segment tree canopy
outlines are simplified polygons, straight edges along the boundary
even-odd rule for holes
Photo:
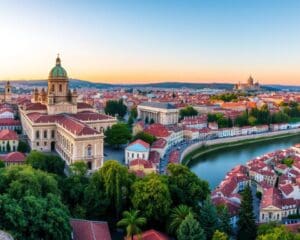
[[[115,148],[119,148],[122,145],[128,143],[129,139],[130,141],[132,137],[131,134],[131,132],[127,124],[121,123],[116,123],[118,124],[114,124],[111,128],[108,128],[105,132],[105,139],[106,143]]]
[[[133,137],[133,141],[134,140],[140,139],[150,144],[151,145],[156,139],[156,137],[146,132],[143,131],[138,133]]]
[[[121,99],[117,101],[115,100],[110,100],[106,102],[106,105],[104,110],[106,114],[108,114],[114,116],[118,115],[119,117],[123,118],[127,112],[127,108],[124,104],[122,99]]]
[[[184,220],[179,227],[177,235],[178,240],[206,240],[206,238],[203,230],[200,226],[199,222],[195,219],[193,215],[190,213]]]
[[[184,119],[182,118],[190,116],[194,116],[198,115],[198,111],[194,108],[192,106],[188,106],[180,110],[179,114],[181,119]]]

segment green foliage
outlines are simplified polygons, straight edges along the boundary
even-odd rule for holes
[[[135,108],[132,108],[130,112],[130,116],[134,119],[136,119],[138,115],[137,108],[138,107],[133,107]]]
[[[133,138],[133,140],[141,139],[142,140],[150,144],[151,145],[155,140],[156,142],[156,137],[146,132],[140,132],[136,134]]]
[[[134,120],[132,116],[129,116],[127,123],[130,128],[131,128],[133,123],[134,123]]]
[[[168,215],[170,211],[171,203],[172,203],[168,186],[163,176],[160,176],[155,174],[151,174],[143,179],[139,179],[133,183],[132,189],[133,193],[131,199],[132,204],[135,209],[142,210],[145,217],[151,222],[162,222]]]
[[[238,95],[234,93],[222,93],[224,94],[217,95],[213,95],[209,98],[212,100],[221,100],[225,102],[229,102],[238,100]]]
[[[146,224],[146,218],[142,217],[139,216],[140,211],[138,210],[130,210],[128,211],[124,211],[123,213],[123,217],[117,224],[117,226],[125,228],[127,233],[127,237],[133,239],[133,236],[141,233],[141,227]]]
[[[219,219],[218,230],[225,233],[229,235],[231,235],[232,231],[232,228],[230,222],[230,215],[228,210],[226,206],[220,205],[221,206],[217,206],[218,217]]]
[[[212,240],[228,240],[228,235],[226,233],[218,231],[219,230],[216,230],[212,238]]]
[[[218,219],[217,210],[215,206],[212,203],[209,197],[204,201],[200,213],[200,217],[201,221],[200,224],[203,229],[207,239],[211,239],[215,231],[217,230],[218,226]]]
[[[233,125],[233,123],[231,119],[230,118],[226,118],[222,113],[209,113],[208,116],[208,122],[216,122],[218,123],[218,127],[221,128],[225,128],[234,126]]]
[[[5,165],[4,161],[0,159],[0,168],[4,168],[5,166]]]
[[[112,209],[114,209],[117,218],[122,211],[126,200],[129,194],[130,182],[129,174],[127,168],[118,162],[113,160],[110,160],[105,162],[103,166],[100,170],[100,174],[103,180],[103,184],[106,196],[110,201]]]
[[[202,180],[196,175],[192,172],[191,172],[189,168],[183,165],[179,164],[169,164],[167,168],[168,176],[169,187],[171,195],[172,200],[175,207],[176,206],[182,204],[186,205],[193,208],[194,212],[198,212],[199,203],[205,200],[210,192],[208,183]]]
[[[132,137],[131,134],[131,132],[127,124],[121,123],[116,123],[118,124],[114,124],[111,128],[108,128],[105,132],[105,139],[106,143],[115,148],[119,148],[121,144],[122,145],[128,143],[129,139],[130,141]]]
[[[0,214],[1,218],[0,225],[0,229],[5,229],[13,234],[16,239],[57,239],[59,240],[70,239],[71,229],[69,223],[69,214],[67,209],[62,203],[59,197],[60,192],[59,191],[56,180],[50,175],[44,172],[34,169],[28,165],[26,166],[13,166],[0,171]]]
[[[294,160],[292,158],[288,157],[282,160],[283,165],[284,164],[288,166],[288,167],[292,167],[292,166],[294,162]]]
[[[71,175],[84,176],[87,174],[88,168],[88,167],[85,161],[76,161],[76,162],[71,164],[70,167]]]
[[[282,226],[275,226],[277,227],[271,225],[267,225],[262,227],[264,228],[262,231],[261,227],[262,228],[260,225],[259,230],[259,234],[257,238],[257,240],[299,240],[300,238],[300,234],[298,233],[296,233],[294,234],[288,231],[285,226],[281,225]]]
[[[123,104],[123,100],[121,98],[119,101],[111,100],[107,101],[104,111],[105,111],[105,113],[110,115],[115,116],[117,115],[122,118],[124,117],[127,111],[127,107]]]
[[[42,170],[47,172],[56,174],[60,176],[64,176],[65,161],[63,161],[60,157],[52,155],[49,155],[41,152],[35,151],[31,151],[29,155],[28,155],[26,159],[26,163],[32,166],[33,168]]]
[[[181,224],[179,227],[177,236],[178,240],[206,240],[206,238],[203,230],[200,226],[199,222],[195,219],[191,213],[190,213]]]
[[[28,144],[26,143],[28,142],[21,141],[20,140],[17,148],[17,151],[24,153],[26,153],[30,151],[30,148]]]
[[[183,222],[188,215],[188,214],[192,213],[193,215],[191,208],[185,205],[182,204],[180,205],[171,210],[170,219],[168,227],[168,231],[171,233],[175,234],[177,231],[182,222]]]
[[[250,187],[248,185],[243,192],[242,195],[242,200],[239,214],[238,227],[237,239],[240,240],[254,240],[256,237],[256,226],[255,219],[253,211],[253,207],[252,203],[253,201]]]
[[[183,119],[185,117],[192,116],[196,116],[198,115],[198,111],[191,106],[188,106],[180,110],[179,115],[180,115],[180,119]]]

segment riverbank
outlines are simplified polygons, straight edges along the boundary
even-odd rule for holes
[[[182,164],[189,165],[191,164],[200,157],[203,157],[204,155],[230,148],[234,148],[239,147],[244,145],[248,145],[262,142],[266,142],[296,136],[300,136],[300,129],[294,129],[278,132],[271,132],[262,134],[243,136],[221,139],[210,140],[202,142],[197,143],[188,147],[188,148],[184,150],[181,156],[181,160]]]

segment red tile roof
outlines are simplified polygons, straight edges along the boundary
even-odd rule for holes
[[[78,104],[77,102],[77,108],[81,109],[86,108],[91,108],[93,107],[89,104],[83,102],[79,102]]]
[[[113,119],[113,117],[103,114],[91,112],[82,112],[75,114],[71,114],[69,115],[79,120],[84,121],[94,121],[98,120]]]
[[[25,160],[26,156],[23,153],[19,152],[13,152],[6,154],[3,158],[4,162],[10,162],[8,163],[17,162],[25,162]]]
[[[278,189],[274,188],[268,188],[263,194],[263,195],[260,208],[265,208],[272,205],[273,206],[280,208],[281,208],[281,198],[282,198]]]
[[[280,186],[279,189],[286,195],[288,195],[293,192],[293,188],[291,184],[287,184],[283,186]]]
[[[149,156],[149,161],[153,163],[158,164],[160,161],[160,154],[156,151],[150,151]]]
[[[154,148],[164,148],[166,146],[167,142],[165,139],[161,138],[158,139],[154,142],[152,143],[151,147]]]
[[[140,139],[138,139],[128,145],[129,146],[136,145],[134,144],[139,144],[145,147],[146,148],[150,148],[150,144]]]
[[[173,150],[170,154],[169,159],[169,163],[179,163],[180,161],[180,152],[177,150]]]
[[[145,133],[146,132],[157,137],[157,138],[168,137],[170,134],[166,127],[161,124],[155,123],[150,125],[145,129]]]
[[[4,119],[0,119],[0,126],[14,126],[21,125],[21,122],[18,120],[7,118],[2,118]]]
[[[149,161],[142,159],[133,159],[135,160],[131,160],[129,164],[131,166],[137,166],[141,165],[145,168],[153,168],[152,163]]]
[[[18,140],[19,138],[16,132],[12,130],[4,129],[5,130],[1,130],[0,133],[0,140]]]
[[[25,104],[25,109],[28,110],[45,110],[47,109],[46,105],[39,103],[29,103]]]
[[[111,237],[109,229],[107,222],[93,221],[77,219],[71,219],[70,222],[71,225],[73,230],[73,240],[111,240]]]
[[[133,240],[167,240],[171,239],[167,236],[155,230],[151,229],[151,230],[146,231],[141,234],[141,239],[140,236],[136,235],[133,238]]]
[[[78,120],[67,115],[64,115],[64,117],[58,120],[58,124],[70,132],[78,136],[86,135],[90,135],[99,134],[99,132],[93,129],[87,125],[79,121]]]

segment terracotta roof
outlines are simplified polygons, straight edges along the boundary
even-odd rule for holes
[[[171,239],[167,236],[155,230],[151,229],[151,230],[146,231],[141,234],[141,239],[140,236],[136,235],[133,238],[133,240],[167,240]]]
[[[294,189],[293,188],[291,184],[287,184],[283,186],[280,186],[279,189],[286,195],[288,195],[293,192]]]
[[[156,164],[160,162],[160,154],[156,151],[150,151],[149,156],[149,161]]]
[[[25,104],[25,109],[28,110],[45,110],[47,109],[46,105],[39,103],[29,103]]]
[[[139,144],[145,147],[145,148],[149,148],[150,146],[150,144],[140,139],[138,139],[128,145],[128,147],[136,144]]]
[[[108,119],[113,119],[113,117],[103,114],[91,112],[82,112],[75,114],[71,114],[69,115],[79,120],[84,121],[92,121]]]
[[[0,132],[0,140],[18,140],[19,138],[16,132],[12,130],[6,129],[2,130]]]
[[[3,118],[1,119],[0,120],[0,126],[12,126],[21,125],[21,122],[18,120],[13,119],[9,118]]]
[[[157,123],[155,123],[150,125],[145,129],[145,133],[146,132],[159,138],[166,137],[168,137],[170,134],[166,127],[161,124]]]
[[[23,153],[19,152],[13,152],[6,154],[3,159],[6,162],[24,162],[26,157]]]
[[[58,124],[70,132],[78,136],[87,135],[99,134],[99,132],[93,129],[87,125],[72,117],[67,115],[64,115],[64,117],[58,120]]]
[[[234,216],[238,215],[240,207],[240,205],[238,203],[230,201],[229,200],[222,197],[217,197],[212,199],[213,204],[217,206],[221,205],[225,205],[227,208],[230,215],[230,216]]]
[[[167,145],[167,141],[165,139],[161,138],[158,139],[154,142],[152,143],[151,147],[154,148],[163,148]]]
[[[169,163],[179,163],[180,161],[180,152],[177,150],[173,150],[170,154],[169,159]]]
[[[70,222],[71,225],[73,230],[73,240],[111,240],[111,237],[109,229],[107,222],[93,221],[77,219],[71,219]]]
[[[145,168],[153,168],[152,163],[149,161],[142,159],[133,159],[135,160],[131,160],[129,164],[131,166],[137,166],[141,165]]]
[[[281,208],[281,197],[280,193],[278,189],[272,187],[272,188],[267,189],[263,194],[263,195],[260,208],[265,208],[272,205],[273,206],[280,208]]]
[[[78,104],[77,102],[77,108],[81,109],[84,108],[91,108],[93,107],[89,104],[83,102],[79,102]]]

